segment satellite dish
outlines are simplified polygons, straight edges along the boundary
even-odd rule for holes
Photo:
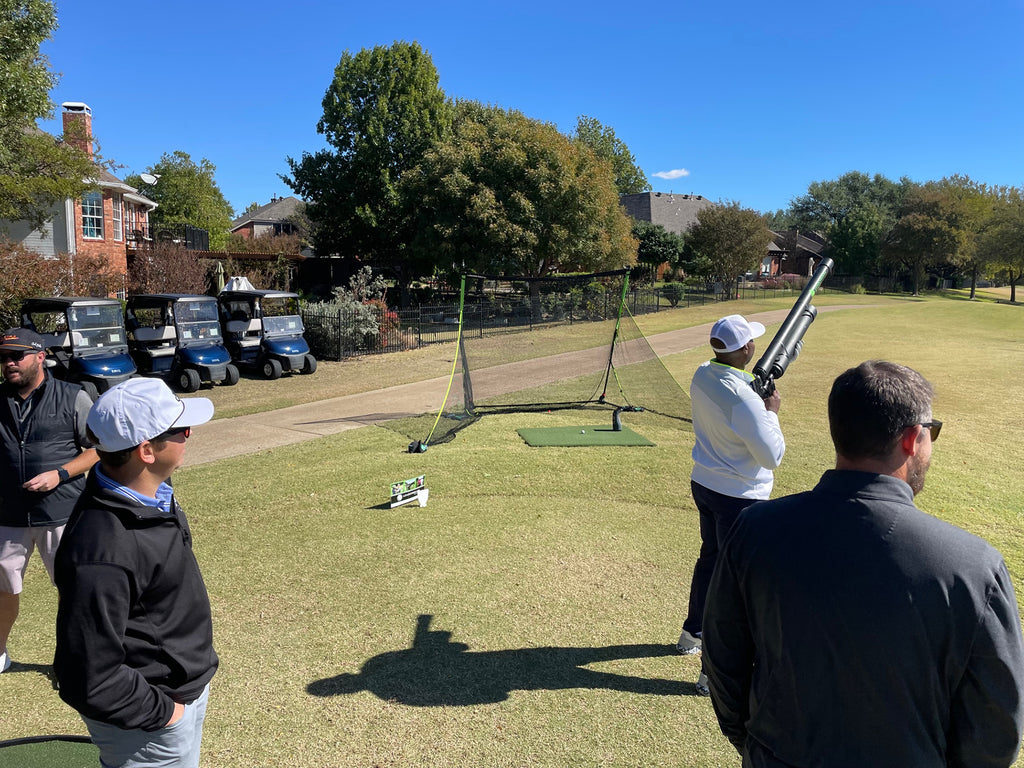
[[[140,173],[140,179],[146,184],[151,185],[156,184],[160,176],[147,173]]]

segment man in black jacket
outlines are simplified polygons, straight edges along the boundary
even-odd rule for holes
[[[44,340],[30,329],[10,328],[0,338],[0,369],[4,378],[0,390],[0,561],[0,674],[12,665],[6,644],[18,615],[24,577],[32,552],[38,548],[41,559],[52,580],[54,555],[70,513],[85,484],[85,474],[97,461],[96,452],[90,448],[86,435],[86,417],[93,402],[79,385],[56,380],[46,370]]]
[[[932,386],[915,370],[883,361],[869,361],[837,377],[827,404],[837,462],[812,491],[753,505],[741,514],[727,539],[712,580],[704,623],[703,652],[712,700],[722,730],[752,768],[806,766],[894,768],[1006,767],[1015,761],[1024,727],[1024,643],[1013,585],[1001,555],[985,541],[916,509],[912,499],[921,491],[941,423],[932,419]]]
[[[168,482],[174,470],[181,465],[191,427],[211,419],[214,405],[206,398],[180,399],[159,379],[132,378],[101,395],[88,415],[88,428],[100,458],[68,523],[56,558],[55,579],[59,594],[54,668],[61,698],[81,714],[105,766],[170,766],[196,768],[210,683],[219,662],[212,643],[212,620],[208,595],[193,552],[190,528]]]

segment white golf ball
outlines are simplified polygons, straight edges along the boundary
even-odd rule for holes
[[[581,430],[581,434],[585,434],[585,430]]]

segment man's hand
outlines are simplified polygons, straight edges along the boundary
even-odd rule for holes
[[[165,727],[172,725],[178,721],[183,717],[185,709],[183,704],[175,702],[173,711],[170,720],[166,723]]]
[[[39,474],[24,483],[22,487],[26,490],[36,492],[44,492],[49,491],[57,487],[60,483],[60,478],[57,470],[51,470]]]
[[[779,412],[781,401],[780,395],[777,388],[770,396],[764,399],[764,403],[767,410],[774,412],[778,414]]]

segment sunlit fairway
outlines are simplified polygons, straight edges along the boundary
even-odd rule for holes
[[[570,424],[589,416],[566,413],[490,416],[423,454],[405,454],[406,437],[375,426],[179,471],[174,485],[193,526],[196,550],[211,594],[221,668],[214,681],[204,741],[204,767],[579,766],[738,766],[736,754],[719,733],[709,700],[692,695],[700,659],[670,654],[684,613],[690,572],[700,543],[688,485],[692,433],[655,419],[633,424],[655,447],[530,448],[515,434],[518,427]],[[986,537],[1005,554],[1018,594],[1024,594],[1024,486],[1019,464],[1024,433],[1018,405],[1024,401],[1024,307],[944,299],[898,300],[837,296],[818,303],[857,303],[860,308],[821,313],[808,334],[804,351],[779,383],[788,451],[776,482],[776,494],[806,489],[833,463],[824,403],[835,375],[867,358],[884,358],[914,366],[936,385],[935,417],[945,423],[919,507]],[[80,720],[59,699],[47,676],[52,656],[56,595],[35,559],[10,651],[22,671],[0,676],[0,739],[44,733],[84,733]],[[278,382],[243,381],[238,411],[392,385],[408,375],[444,376],[452,351],[441,348],[322,367],[316,376]],[[664,313],[643,321],[651,333],[710,321],[722,314],[788,306],[780,302],[746,302]],[[424,473],[431,491],[428,507],[386,508],[389,483]],[[708,353],[702,349],[668,356],[665,364],[683,385]],[[213,392],[222,411],[229,409],[230,390]]]

